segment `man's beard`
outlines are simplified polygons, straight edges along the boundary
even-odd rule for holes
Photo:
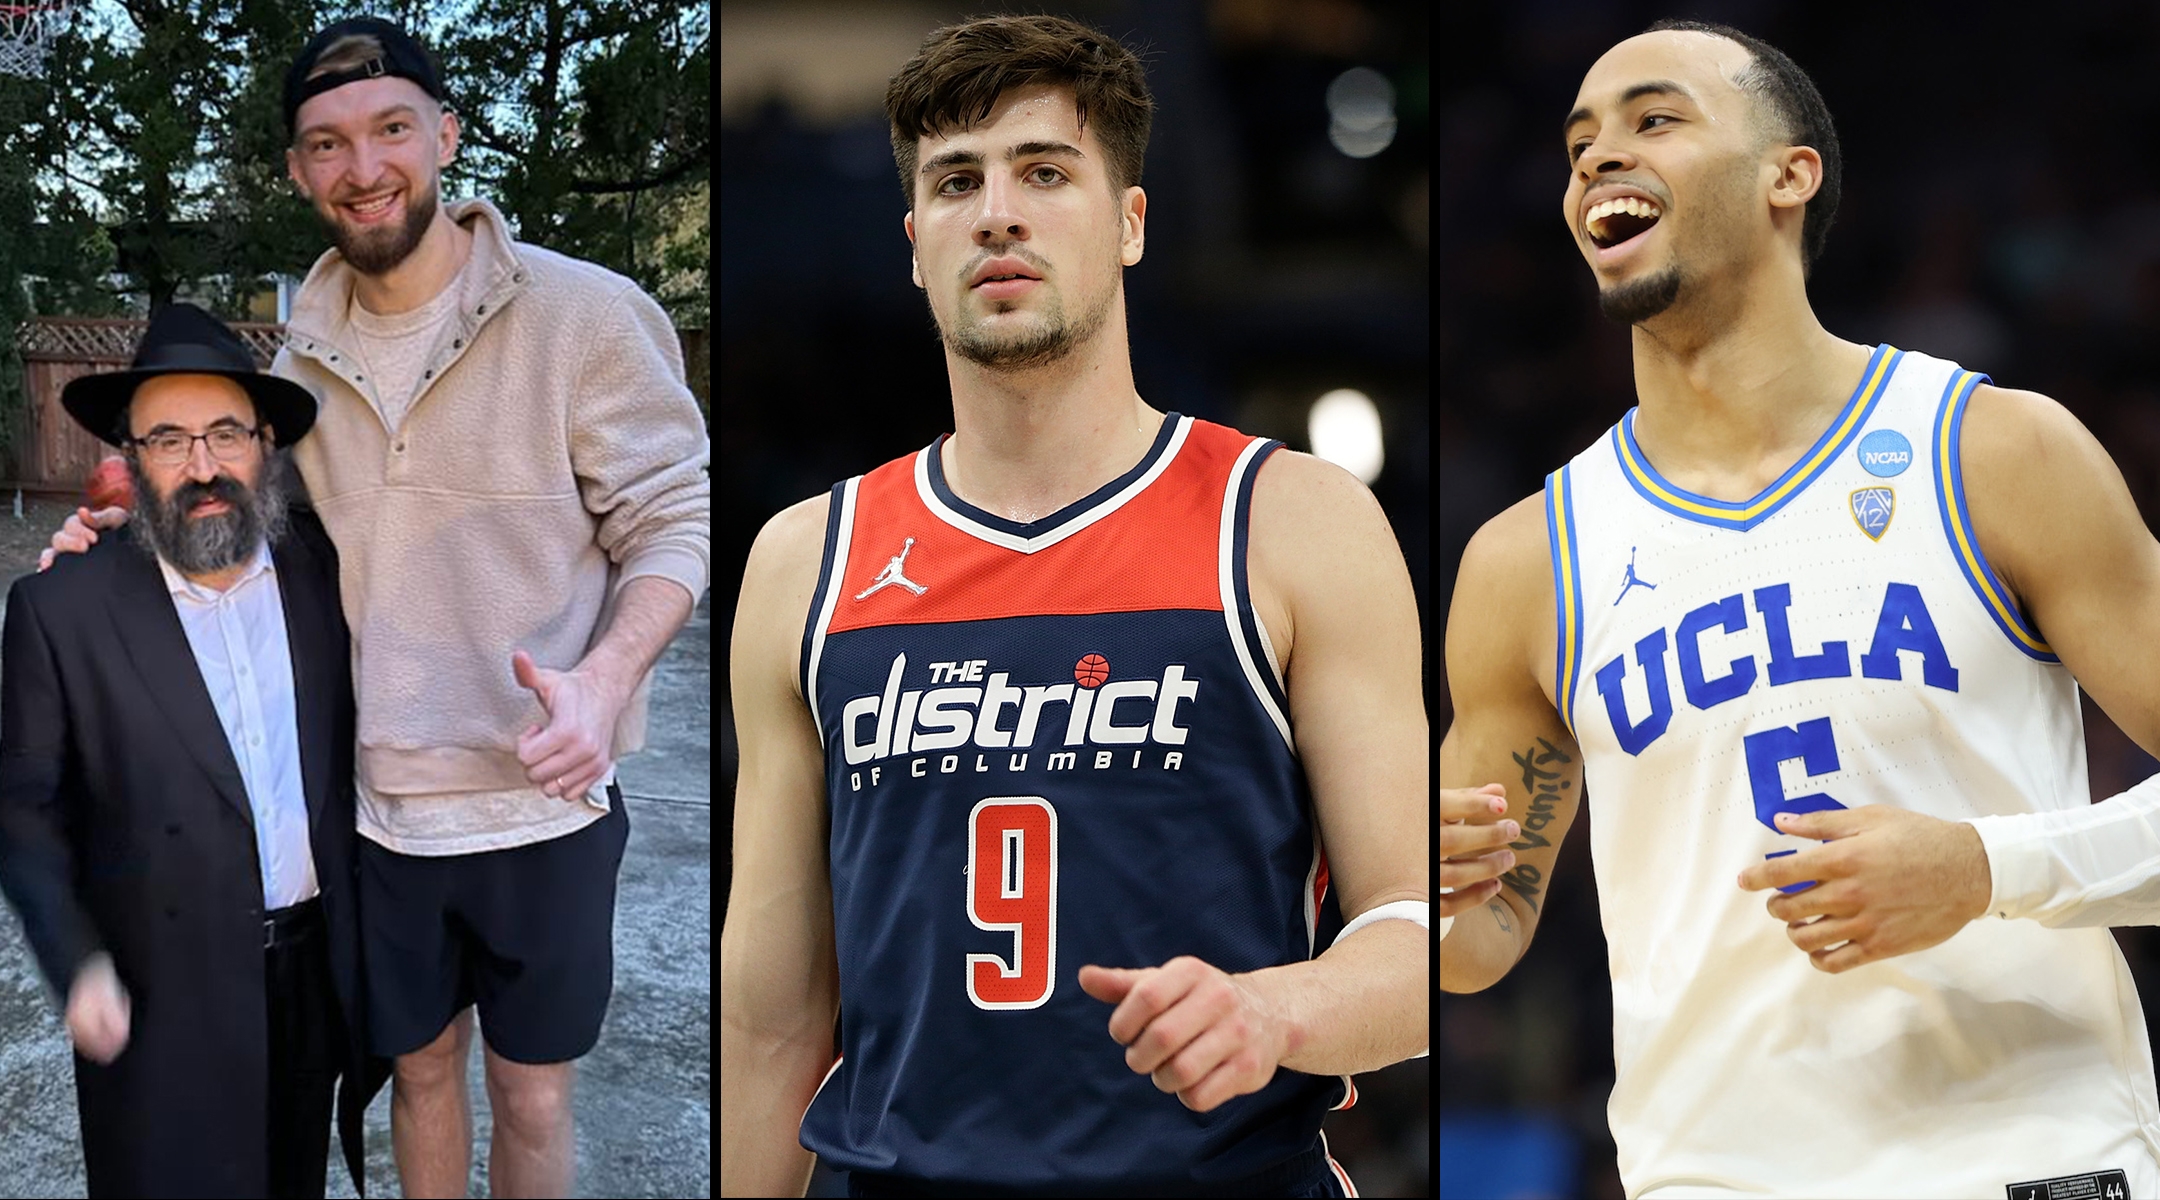
[[[941,340],[949,350],[972,363],[995,370],[1022,370],[1045,366],[1069,356],[1077,347],[1095,337],[1107,320],[1115,293],[1107,288],[1100,300],[1083,311],[1076,322],[1067,322],[1061,298],[1052,293],[1039,309],[1040,325],[1018,333],[992,333],[983,321],[957,316],[952,326],[940,325]]]
[[[250,488],[228,475],[219,475],[206,484],[185,478],[168,496],[159,496],[137,461],[129,460],[129,472],[140,501],[133,523],[141,530],[136,544],[168,562],[184,576],[210,575],[245,562],[262,542],[280,540],[287,526],[289,496],[285,483],[286,466],[280,455],[267,454],[256,487]],[[227,512],[196,518],[188,513],[205,499],[217,499],[229,505]]]
[[[1609,288],[1600,288],[1598,298],[1601,310],[1608,319],[1624,326],[1638,325],[1667,311],[1677,300],[1681,290],[1682,280],[1679,268],[1675,265],[1655,274]]]
[[[402,221],[390,226],[351,226],[341,216],[343,205],[332,205],[328,215],[318,208],[317,215],[330,239],[348,264],[363,275],[383,275],[399,265],[419,246],[438,209],[437,185],[431,180],[424,189],[408,187],[404,199],[404,215]]]

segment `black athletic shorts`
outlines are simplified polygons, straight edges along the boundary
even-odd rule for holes
[[[453,856],[412,856],[392,851],[360,838],[360,909],[370,1046],[377,1055],[396,1056],[426,1047],[467,1007],[477,1003],[482,1036],[493,1052],[512,1061],[536,1065],[577,1059],[594,1047],[612,990],[612,937],[617,881],[627,837],[627,812],[619,787],[609,785],[609,813],[570,834],[525,846]]]

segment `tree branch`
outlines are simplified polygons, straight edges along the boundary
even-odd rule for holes
[[[639,192],[664,186],[679,181],[709,162],[709,148],[701,145],[695,152],[672,166],[652,175],[626,180],[583,180],[572,183],[568,189],[575,194],[598,195]]]

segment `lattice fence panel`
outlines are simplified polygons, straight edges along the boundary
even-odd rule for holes
[[[130,362],[146,322],[121,318],[88,318],[60,319],[42,318],[23,323],[18,334],[18,345],[27,361],[122,363]],[[242,323],[229,326],[248,344],[260,368],[267,368],[285,339],[284,326],[272,324]]]

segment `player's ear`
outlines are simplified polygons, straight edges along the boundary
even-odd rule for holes
[[[911,278],[912,284],[921,290],[924,286],[919,261],[916,255],[916,241],[911,209],[903,216],[903,226],[911,248],[910,258]]]
[[[1801,206],[1818,192],[1823,175],[1821,154],[1811,146],[1784,147],[1774,158],[1779,173],[1772,183],[1770,201],[1773,207],[1785,208]]]
[[[1147,198],[1143,188],[1134,186],[1126,189],[1121,201],[1121,263],[1126,266],[1136,265],[1144,255],[1144,235]]]
[[[438,127],[438,169],[445,167],[455,158],[461,141],[461,125],[455,111],[447,106],[441,106]]]

